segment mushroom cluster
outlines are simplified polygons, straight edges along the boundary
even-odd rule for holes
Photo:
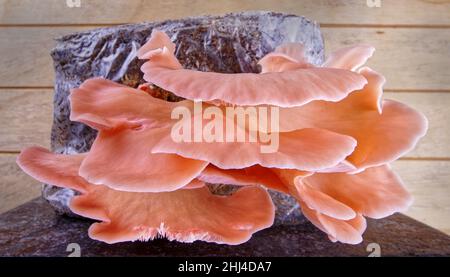
[[[81,193],[71,199],[70,208],[74,213],[100,221],[91,225],[88,232],[91,238],[110,243],[139,240],[149,240],[160,237],[183,242],[202,241],[230,244],[239,244],[249,240],[252,234],[273,224],[275,209],[267,189],[274,190],[291,195],[297,200],[304,215],[331,240],[352,244],[360,243],[366,227],[366,217],[381,218],[406,209],[413,200],[389,164],[410,150],[426,132],[427,120],[422,114],[399,102],[382,99],[384,80],[382,76],[364,65],[374,52],[373,47],[362,45],[346,48],[333,52],[321,67],[310,64],[305,57],[302,45],[294,43],[281,45],[260,60],[261,73],[225,74],[184,69],[174,54],[176,47],[164,32],[154,30],[148,42],[139,49],[137,58],[146,60],[142,67],[146,84],[133,88],[100,78],[89,79],[70,92],[71,120],[81,122],[97,130],[98,134],[89,152],[80,154],[55,154],[41,147],[31,147],[22,151],[17,162],[26,173],[38,180],[55,186],[73,189]],[[206,183],[235,185],[239,188],[230,195],[215,195],[207,188]],[[177,102],[170,102],[157,98],[156,86],[185,99]],[[242,110],[248,117],[242,121],[228,114],[228,110]],[[260,112],[255,126],[249,107]],[[263,150],[271,142],[267,139],[276,139],[276,149]],[[241,133],[246,140],[235,139]]]

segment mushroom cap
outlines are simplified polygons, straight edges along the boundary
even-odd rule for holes
[[[315,67],[299,68],[295,67],[283,72],[266,72],[261,74],[251,73],[243,73],[229,74],[210,72],[206,72],[184,69],[176,59],[170,39],[162,31],[154,30],[149,40],[139,51],[138,57],[142,59],[149,59],[141,68],[145,80],[154,84],[177,95],[191,100],[214,101],[221,101],[236,105],[256,105],[265,104],[286,107],[300,106],[314,100],[338,101],[343,99],[351,92],[361,88],[366,84],[366,80],[360,75],[349,70],[333,68]]]
[[[290,193],[286,187],[274,172],[270,169],[257,165],[240,169],[222,169],[210,164],[202,172],[197,178],[202,181],[215,184],[223,184],[243,186],[261,185],[267,188],[286,193]]]
[[[228,115],[225,107],[213,107],[219,110],[218,117],[213,119],[220,121],[225,135],[228,123],[236,130],[231,141],[207,141],[203,139],[199,141],[174,141],[173,132],[178,133],[186,120],[190,127],[194,126],[196,121],[200,121],[202,127],[213,121],[196,111],[194,102],[187,100],[175,103],[170,103],[151,97],[148,93],[121,85],[102,79],[91,79],[84,82],[80,88],[72,91],[71,95],[72,119],[85,123],[100,131],[91,151],[96,154],[88,158],[81,168],[80,174],[91,182],[104,184],[118,189],[124,185],[135,187],[140,184],[125,184],[130,177],[112,180],[117,175],[105,173],[116,171],[120,175],[130,164],[136,164],[134,173],[144,177],[145,160],[150,164],[152,159],[158,157],[151,154],[177,154],[163,157],[179,160],[180,170],[184,162],[196,168],[184,182],[171,182],[173,186],[182,187],[192,180],[195,172],[203,170],[206,162],[225,169],[235,169],[258,165],[269,167],[288,168],[314,171],[332,167],[338,164],[354,151],[356,142],[352,137],[316,128],[307,128],[278,133],[279,144],[277,152],[264,153],[260,150],[266,143],[262,141],[260,136],[254,141],[248,141],[254,135],[249,126],[236,123],[235,118]],[[171,119],[172,111],[181,106],[188,111],[189,116],[181,120]],[[238,138],[238,129],[244,133],[246,140],[241,142]],[[212,105],[205,103],[200,103],[203,112]]]
[[[273,169],[293,197],[297,198],[303,213],[315,226],[326,233],[332,241],[338,241],[353,244],[359,244],[362,240],[362,234],[367,226],[364,216],[375,218],[382,218],[407,209],[412,203],[412,198],[397,175],[391,169],[388,165],[369,168],[357,174],[339,173],[308,173],[292,170]]]
[[[30,175],[40,181],[56,186],[74,189],[82,193],[72,199],[69,206],[73,212],[82,216],[102,221],[91,225],[88,232],[91,238],[110,243],[139,240],[148,240],[162,237],[183,242],[191,242],[197,240],[219,243],[238,244],[248,241],[253,233],[272,225],[274,218],[274,206],[266,190],[256,186],[250,186],[242,188],[230,196],[220,196],[214,195],[204,186],[199,185],[200,181],[196,180],[190,189],[182,189],[171,192],[152,193],[148,192],[128,192],[115,190],[103,185],[93,185],[76,174],[84,158],[92,154],[74,155],[54,154],[42,147],[31,147],[22,151],[17,160],[20,167]]]
[[[280,109],[280,131],[297,130],[303,128],[319,128],[350,136],[357,140],[357,144],[355,150],[346,160],[357,168],[353,172],[361,171],[369,167],[382,165],[394,161],[414,148],[418,141],[426,134],[428,123],[424,115],[404,104],[391,100],[381,100],[385,78],[369,68],[361,68],[360,73],[368,80],[368,84],[361,90],[351,93],[346,99],[335,103],[323,101],[315,101],[301,107]]]
[[[338,102],[322,101],[313,101],[300,107],[280,108],[280,131],[290,131],[305,128],[319,128],[350,136],[356,139],[357,143],[355,150],[346,160],[347,165],[351,165],[355,169],[348,171],[357,172],[369,167],[382,165],[393,161],[413,149],[421,137],[425,136],[428,125],[426,118],[420,113],[404,104],[389,100],[382,100],[385,77],[367,67],[360,67],[374,54],[374,48],[366,45],[357,45],[341,49],[331,54],[323,65],[327,67],[346,69],[357,72],[367,80],[367,84],[362,89],[352,92],[344,99]],[[263,63],[267,69],[281,70],[292,65],[293,61],[299,60],[299,66],[304,66],[305,62],[301,55],[302,45],[288,44],[284,51],[276,50],[268,55],[280,56],[280,60],[267,60]]]

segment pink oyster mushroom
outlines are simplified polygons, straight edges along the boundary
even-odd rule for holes
[[[239,190],[231,196],[220,196],[211,194],[208,188],[199,180],[192,181],[186,188],[170,192],[155,193],[141,192],[131,192],[115,190],[103,185],[94,185],[78,175],[79,169],[83,161],[91,153],[74,155],[54,154],[41,147],[31,147],[22,151],[17,161],[21,168],[28,174],[38,180],[55,186],[73,189],[81,193],[72,199],[69,206],[74,213],[89,218],[102,221],[91,225],[88,233],[91,238],[109,243],[114,243],[126,241],[147,240],[161,237],[182,242],[192,242],[196,240],[234,245],[242,243],[250,239],[252,234],[273,224],[274,216],[274,207],[269,195],[265,189],[257,186],[249,186]]]
[[[392,171],[388,165],[384,165],[367,169],[362,172],[354,174],[342,173],[316,173],[294,170],[259,168],[254,168],[234,170],[224,170],[208,166],[198,179],[208,182],[214,181],[218,183],[243,185],[260,184],[274,190],[289,194],[295,197],[299,203],[303,213],[314,225],[327,234],[332,241],[338,241],[351,244],[359,244],[362,240],[362,235],[366,227],[366,221],[364,217],[368,217],[377,219],[385,217],[397,212],[406,210],[412,202],[412,198],[403,185],[399,177]],[[252,175],[252,171],[257,174]]]
[[[391,100],[382,100],[384,80],[383,76],[367,67],[361,67],[373,53],[373,48],[368,46],[357,46],[342,49],[332,54],[325,62],[324,66],[343,68],[357,72],[366,78],[368,82],[364,88],[353,92],[344,99],[338,102],[322,101],[314,101],[302,106],[286,109],[280,109],[280,132],[313,127],[323,129],[350,136],[357,140],[357,145],[354,152],[345,160],[355,166],[355,171],[360,171],[368,167],[382,165],[397,159],[414,148],[420,138],[425,135],[428,123],[425,116],[404,104]],[[283,61],[273,65],[267,60],[262,67],[283,68],[283,62],[292,63],[289,61]],[[291,52],[290,48],[297,48],[302,49],[300,45],[291,44],[283,48],[284,53],[279,54],[283,56]],[[278,55],[277,51],[262,58],[263,62],[268,56]],[[301,62],[297,66],[304,66]],[[296,56],[301,55],[297,51]]]
[[[92,238],[112,243],[126,240],[151,239],[158,235],[181,241],[203,240],[220,243],[237,244],[248,240],[251,234],[272,224],[274,208],[264,187],[292,195],[297,199],[305,216],[333,241],[355,244],[361,242],[366,225],[365,217],[380,218],[405,209],[411,204],[411,197],[387,164],[410,150],[426,132],[427,122],[421,114],[400,103],[388,100],[381,100],[384,77],[368,68],[360,68],[374,52],[373,47],[361,46],[345,48],[332,54],[320,68],[306,62],[301,45],[292,43],[280,46],[260,60],[262,74],[224,74],[184,70],[174,55],[175,46],[164,32],[154,31],[150,39],[138,52],[139,59],[149,59],[142,67],[144,79],[187,100],[171,103],[154,98],[151,89],[137,90],[99,78],[88,80],[71,93],[71,119],[84,123],[98,130],[99,134],[89,153],[78,155],[55,155],[41,148],[30,148],[23,151],[18,159],[19,165],[30,175],[43,182],[80,191],[83,195],[73,198],[70,208],[77,214],[104,221],[91,226],[89,233]],[[221,110],[230,105],[280,106],[280,150],[275,153],[261,153],[257,151],[262,142],[244,143],[210,142],[176,143],[169,137],[175,123],[170,118],[171,111],[180,105],[193,111],[193,100],[204,100],[203,107],[214,106]],[[244,186],[231,196],[213,196],[204,186],[204,182],[232,184]],[[248,132],[248,126],[236,124],[236,127]],[[222,122],[230,122],[230,118],[222,117]],[[197,203],[193,207],[186,203]]]
[[[174,55],[175,46],[166,34],[160,31],[153,31],[151,37],[147,43],[139,49],[138,54],[139,59],[150,59],[140,68],[144,73],[145,80],[177,95],[192,100],[212,101],[217,100],[236,105],[251,105],[268,104],[283,107],[299,106],[314,100],[339,101],[345,98],[350,92],[362,88],[367,82],[363,76],[349,70],[330,67],[315,67],[311,65],[307,67],[295,68],[281,72],[266,72],[262,74],[245,73],[235,74],[224,74],[212,72],[203,72],[184,69]]]
[[[308,170],[319,170],[323,168],[332,167],[354,151],[356,142],[352,137],[316,128],[306,128],[279,133],[279,148],[277,152],[271,153],[260,153],[261,142],[212,142],[208,143],[190,142],[175,142],[171,136],[172,127],[179,121],[171,119],[171,112],[174,108],[182,106],[188,108],[194,118],[193,101],[169,102],[154,98],[147,92],[131,88],[103,79],[90,79],[85,82],[77,89],[72,90],[70,97],[71,101],[71,119],[84,123],[100,131],[99,135],[92,147],[91,153],[96,153],[89,156],[81,166],[80,174],[90,182],[97,183],[97,175],[105,185],[109,185],[109,181],[104,179],[116,173],[109,173],[113,168],[122,168],[124,172],[131,161],[126,159],[144,159],[151,163],[154,156],[142,151],[143,147],[154,154],[176,154],[192,161],[203,160],[221,168],[230,169],[243,168],[257,164],[268,167],[286,168]],[[230,122],[228,117],[222,117],[223,126]],[[142,178],[147,183],[147,176],[139,175],[134,178]],[[109,151],[113,145],[116,149],[116,154]],[[117,151],[123,151],[123,155],[117,155]],[[184,185],[191,180],[187,179],[180,186]],[[203,102],[203,107],[212,106]],[[109,162],[115,154],[115,161]],[[247,128],[244,126],[234,126],[238,128]],[[247,136],[250,131],[246,129]]]

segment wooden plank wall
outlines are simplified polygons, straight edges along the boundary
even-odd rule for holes
[[[54,46],[53,38],[68,33],[117,24],[178,18],[206,14],[221,14],[229,12],[249,10],[270,10],[307,16],[321,24],[328,51],[344,46],[362,42],[374,45],[378,51],[368,64],[387,77],[385,98],[391,98],[407,103],[423,112],[428,117],[430,124],[429,132],[416,149],[393,165],[413,193],[416,202],[407,214],[415,218],[450,234],[450,146],[449,142],[450,96],[450,0],[380,0],[381,7],[369,7],[366,0],[219,0],[213,1],[189,0],[109,0],[81,0],[81,7],[68,8],[65,0],[0,0],[0,203],[0,212],[10,209],[38,195],[41,191],[36,182],[21,172],[15,164],[15,157],[22,147],[33,144],[49,147],[49,132],[51,127],[53,71],[49,50]]]

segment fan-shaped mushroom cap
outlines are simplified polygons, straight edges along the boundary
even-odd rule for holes
[[[367,67],[360,68],[372,55],[374,51],[373,47],[361,45],[340,49],[332,54],[323,65],[329,67],[356,70],[367,79],[368,83],[363,89],[352,92],[349,96],[339,102],[319,101],[313,101],[305,105],[298,107],[280,109],[280,131],[288,131],[306,128],[321,128],[350,136],[356,139],[358,144],[351,156],[347,158],[347,162],[356,168],[353,172],[361,171],[368,167],[382,165],[393,161],[414,148],[419,139],[425,135],[427,128],[427,120],[423,115],[406,105],[390,100],[382,100],[383,88],[386,79],[381,75]],[[267,69],[291,67],[292,60],[300,59],[298,52],[302,51],[302,47],[291,43],[287,48],[297,48],[297,53],[293,50],[282,53],[276,51],[270,54],[282,57],[287,65],[280,64],[280,60],[271,63],[271,59],[264,62]],[[289,53],[294,53],[288,58]]]
[[[298,201],[305,216],[318,228],[328,234],[331,240],[354,244],[362,242],[361,236],[367,226],[364,216],[375,218],[382,218],[407,209],[412,204],[412,198],[405,188],[397,175],[392,171],[388,165],[383,166],[371,167],[357,174],[339,173],[307,173],[299,171],[274,169],[274,171],[289,191]]]
[[[428,124],[425,117],[419,112],[401,103],[391,100],[381,100],[383,86],[385,79],[374,71],[368,68],[363,68],[359,71],[369,82],[364,89],[352,93],[344,100],[335,103],[323,101],[315,101],[301,107],[280,109],[280,131],[297,130],[303,128],[319,128],[350,136],[356,139],[357,143],[355,150],[346,160],[357,168],[355,172],[372,166],[376,166],[391,162],[413,149],[421,137],[425,136]]]
[[[179,96],[192,100],[213,101],[218,100],[237,105],[253,105],[266,104],[287,107],[299,106],[315,100],[339,101],[346,97],[350,92],[361,88],[366,84],[366,80],[360,75],[349,70],[319,67],[298,68],[281,72],[270,72],[259,74],[249,73],[226,74],[211,72],[202,72],[193,70],[183,69],[170,49],[172,45],[168,37],[161,39],[166,35],[160,31],[154,30],[149,40],[141,49],[138,57],[142,59],[150,59],[140,68],[144,73],[144,79]]]
[[[172,192],[154,193],[117,191],[102,185],[92,185],[77,175],[78,168],[86,155],[68,155],[54,154],[43,148],[33,147],[22,151],[18,158],[18,164],[28,174],[42,182],[61,187],[71,188],[80,191],[82,195],[74,197],[70,203],[70,207],[72,211],[85,217],[103,221],[91,225],[88,232],[91,238],[110,243],[139,240],[146,240],[162,237],[183,242],[191,242],[197,240],[219,243],[238,244],[248,241],[253,233],[272,225],[274,218],[274,206],[266,190],[260,187],[252,186],[242,188],[230,196],[222,196],[212,195],[205,186],[199,188],[183,189]],[[197,180],[194,185],[199,185]]]

